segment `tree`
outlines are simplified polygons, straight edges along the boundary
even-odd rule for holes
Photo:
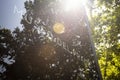
[[[94,30],[93,31],[94,39],[97,53],[99,57],[99,62],[101,69],[104,80],[108,80],[113,79],[117,80],[120,78],[119,74],[120,76],[120,67],[119,63],[120,59],[119,60],[120,54],[119,56],[120,50],[120,44],[119,40],[120,40],[119,36],[120,32],[119,21],[120,21],[119,16],[120,8],[119,1],[115,0],[98,0],[100,1],[95,1],[95,9],[93,9],[93,13],[92,13],[93,15],[92,22],[91,22]]]
[[[94,58],[96,54],[93,54],[93,50],[92,48],[89,34],[87,30],[87,25],[84,13],[85,12],[80,10],[82,8],[78,9],[77,13],[72,12],[68,14],[62,9],[61,8],[61,3],[60,5],[61,0],[48,0],[50,1],[42,0],[35,0],[34,2],[30,1],[26,1],[25,4],[26,13],[23,16],[23,20],[22,18],[21,23],[23,26],[23,31],[18,28],[16,28],[13,32],[12,37],[14,38],[15,42],[13,49],[15,49],[15,55],[16,55],[15,59],[15,63],[12,65],[7,73],[6,79],[13,80],[31,80],[29,79],[38,80],[81,80],[79,79],[86,80],[86,79],[93,80],[100,79],[99,72],[97,68],[96,62]],[[60,25],[64,26],[66,28],[66,32],[59,34],[55,33],[52,27],[56,25],[57,23],[58,27]]]
[[[1,28],[0,29],[0,79],[2,79],[6,78],[6,74],[9,70],[9,68],[14,62],[15,64],[15,59],[14,61],[15,55],[15,41],[12,35],[12,33],[9,29]]]

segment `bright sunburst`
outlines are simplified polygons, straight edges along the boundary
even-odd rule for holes
[[[86,0],[65,0],[63,6],[66,12],[67,11],[76,10],[80,8],[82,6],[80,5],[85,5],[86,4]]]

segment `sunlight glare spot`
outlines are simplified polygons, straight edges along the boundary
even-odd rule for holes
[[[80,8],[82,6],[80,5],[85,5],[86,1],[87,0],[65,0],[64,4],[65,10],[66,11],[75,10]]]
[[[60,23],[55,23],[53,27],[54,32],[58,34],[60,34],[64,33],[65,29],[64,25]]]

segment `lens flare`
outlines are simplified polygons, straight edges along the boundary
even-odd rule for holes
[[[60,34],[64,33],[65,29],[64,25],[60,23],[55,23],[53,27],[54,32],[58,34]]]

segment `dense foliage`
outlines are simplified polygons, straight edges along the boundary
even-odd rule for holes
[[[94,3],[92,14],[91,24],[93,29],[94,40],[97,54],[98,54],[99,60],[99,62],[101,69],[104,80],[119,80],[120,78],[120,63],[119,65],[120,59],[120,13],[119,15],[120,11],[120,1],[118,0],[95,0]]]

